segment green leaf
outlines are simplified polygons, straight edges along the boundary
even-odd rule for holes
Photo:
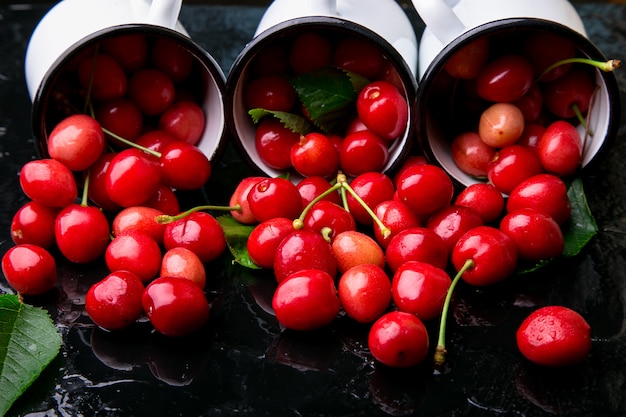
[[[250,259],[247,249],[247,240],[254,226],[246,225],[242,224],[237,221],[230,215],[224,215],[222,216],[216,217],[224,232],[228,248],[234,258],[234,261],[245,267],[253,269],[259,269],[261,268]]]
[[[259,108],[249,110],[248,114],[252,117],[253,122],[256,124],[263,118],[267,116],[272,116],[280,120],[285,127],[296,133],[304,135],[312,131],[314,126],[303,116],[291,113],[280,111],[273,111]]]
[[[45,310],[22,303],[17,296],[9,294],[0,295],[0,416],[4,415],[19,396],[34,382],[44,369],[58,354],[61,344],[61,337],[54,324]]]
[[[598,227],[588,205],[585,193],[584,192],[582,180],[578,179],[573,180],[568,189],[568,195],[571,205],[571,212],[569,221],[564,233],[564,241],[565,245],[563,253],[564,257],[572,257],[578,254],[586,245],[598,232]]]
[[[353,111],[357,93],[356,86],[361,84],[355,75],[350,75],[344,71],[334,68],[325,67],[317,70],[302,74],[294,78],[292,83],[299,99],[305,108],[309,117],[318,128],[328,133],[336,132],[347,124]]]

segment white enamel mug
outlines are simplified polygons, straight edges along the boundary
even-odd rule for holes
[[[459,170],[452,157],[450,147],[451,138],[442,133],[445,129],[443,125],[454,123],[433,110],[431,104],[437,95],[441,98],[437,86],[441,80],[446,62],[465,45],[482,37],[498,40],[513,35],[522,38],[526,36],[546,34],[558,35],[570,40],[576,47],[578,56],[603,61],[607,60],[594,44],[587,38],[583,22],[571,3],[566,0],[413,0],[414,7],[426,25],[419,47],[419,72],[417,114],[418,141],[427,158],[440,165],[459,183],[466,186],[481,181]],[[579,125],[578,130],[584,141],[582,168],[588,166],[616,135],[619,123],[620,108],[618,87],[614,74],[595,70],[595,77],[598,88],[591,102],[588,124],[594,136],[587,136],[584,126]]]
[[[223,151],[225,119],[223,101],[225,76],[217,62],[191,39],[178,19],[183,0],[62,0],[49,10],[35,27],[27,47],[24,66],[26,83],[33,106],[32,117],[33,132],[39,140],[42,154],[46,155],[46,139],[48,134],[63,115],[59,108],[58,96],[67,87],[62,85],[75,60],[87,51],[93,50],[102,40],[120,36],[142,34],[151,42],[158,38],[166,38],[175,42],[193,57],[195,75],[194,88],[199,91],[198,98],[206,118],[206,125],[202,136],[197,145],[211,160]]]

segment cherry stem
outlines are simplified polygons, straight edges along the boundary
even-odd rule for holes
[[[344,189],[353,196],[358,203],[362,206],[371,217],[380,229],[383,238],[387,238],[391,233],[391,231],[379,218],[367,204],[354,190],[347,181],[344,175],[338,176],[337,183],[341,185],[342,189]]]
[[[102,128],[103,132],[121,142],[132,147],[139,149],[156,157],[156,158],[160,158],[162,154],[161,153],[137,144],[137,143],[128,140],[118,135],[103,127]]]
[[[587,122],[587,121],[580,110],[579,106],[577,104],[573,104],[572,107],[572,111],[573,111],[576,118],[588,134],[589,136],[593,136],[593,132],[589,129]]]
[[[83,187],[83,191],[80,205],[84,207],[88,207],[88,193],[90,178],[90,170],[87,170],[85,178]]]
[[[438,342],[434,355],[434,361],[435,367],[440,368],[445,364],[446,358],[445,358],[447,351],[445,347],[445,337],[447,317],[452,295],[456,286],[464,273],[475,265],[474,261],[469,258],[459,270],[450,285],[444,303],[440,320],[440,325],[439,329]]]
[[[99,50],[99,45],[97,45],[94,51],[90,73],[90,77],[86,94],[85,105],[84,103],[83,111],[84,115],[87,111],[87,109],[91,107],[91,96],[94,77],[95,72],[95,68]]]
[[[166,224],[182,219],[188,215],[198,211],[207,210],[232,211],[237,211],[241,210],[241,206],[238,204],[234,206],[225,206],[205,205],[197,206],[182,212],[176,215],[170,215],[164,214],[155,216],[155,221],[159,224]]]
[[[564,59],[555,63],[551,65],[546,69],[542,72],[538,79],[540,79],[549,72],[558,66],[567,64],[572,63],[581,63],[590,65],[595,67],[605,72],[610,72],[620,67],[621,63],[620,59],[613,59],[606,61],[600,61],[594,60],[587,58],[582,58],[578,57],[576,58],[572,58]]]
[[[297,230],[301,230],[304,226],[304,219],[306,215],[314,205],[330,194],[335,191],[341,187],[341,185],[339,181],[326,190],[317,196],[310,202],[307,205],[302,211],[299,217],[293,221],[293,227]]]

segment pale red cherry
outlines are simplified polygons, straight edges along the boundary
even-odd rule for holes
[[[204,265],[198,256],[192,251],[183,247],[174,247],[165,252],[162,258],[161,266],[159,276],[171,276],[184,278],[192,281],[197,284],[200,288],[204,289],[206,282],[206,271]]]
[[[466,132],[458,135],[452,141],[451,149],[454,162],[464,173],[476,177],[486,177],[487,166],[492,159],[496,156],[497,150],[483,141],[477,132]]]
[[[163,212],[155,208],[139,206],[133,206],[120,210],[112,221],[112,232],[113,236],[117,236],[129,230],[134,230],[142,232],[148,235],[158,243],[161,244],[163,240],[163,234],[165,229],[165,225],[158,222],[156,217],[163,215]]]
[[[385,256],[382,249],[375,240],[366,234],[358,231],[349,230],[340,233],[334,237],[331,245],[332,251],[337,261],[337,268],[340,273],[343,273],[352,267],[357,265],[368,264],[376,265],[382,268],[385,266]]]
[[[501,148],[515,143],[522,133],[524,128],[524,115],[518,107],[510,103],[495,103],[485,110],[480,116],[478,132],[480,137],[486,144],[495,148]]]
[[[48,137],[47,144],[49,156],[63,163],[69,168],[74,171],[81,171],[86,169],[96,162],[105,149],[105,140],[103,131],[100,123],[93,118],[86,115],[76,114],[67,117],[57,124]]]

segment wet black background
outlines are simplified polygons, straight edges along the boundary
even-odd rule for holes
[[[48,308],[64,337],[61,353],[9,412],[11,416],[358,416],[410,415],[434,416],[626,416],[626,195],[625,132],[623,124],[603,163],[583,176],[588,201],[600,229],[598,235],[577,258],[554,264],[538,272],[480,292],[460,285],[449,327],[450,370],[441,376],[433,376],[429,364],[406,370],[391,370],[375,365],[364,347],[366,330],[341,319],[328,329],[310,334],[283,332],[266,308],[273,285],[272,276],[231,266],[227,256],[207,266],[212,310],[210,322],[198,336],[169,340],[152,333],[147,322],[115,335],[95,329],[83,312],[84,294],[91,283],[107,274],[102,261],[82,267],[59,261],[60,280],[56,292],[28,301]],[[13,246],[9,232],[11,217],[26,200],[19,188],[17,175],[22,164],[37,156],[30,120],[30,104],[23,77],[23,58],[31,31],[52,3],[0,3],[0,255]],[[579,367],[559,370],[537,368],[524,360],[515,348],[514,333],[521,320],[532,310],[546,304],[563,304],[575,309],[585,316],[593,328],[593,352]],[[254,32],[268,1],[204,2],[185,2],[180,19],[191,36],[219,62],[225,72]],[[626,52],[626,5],[600,2],[574,2],[586,25],[589,38],[609,57],[623,59]],[[224,205],[237,180],[249,172],[231,147],[216,166],[205,193],[183,195],[184,205],[206,200]],[[423,25],[408,3],[403,2],[419,34]],[[623,102],[626,91],[624,71],[616,73]],[[12,291],[0,276],[0,293]]]

